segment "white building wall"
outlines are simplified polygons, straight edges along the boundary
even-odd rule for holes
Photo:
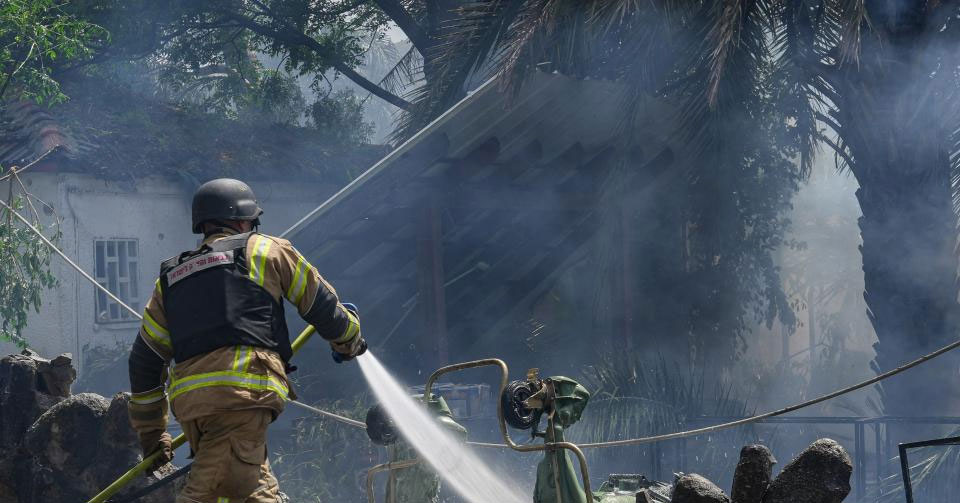
[[[197,245],[200,236],[190,233],[190,202],[192,187],[155,177],[139,180],[110,180],[74,173],[30,173],[22,176],[30,192],[53,206],[62,222],[61,249],[92,276],[94,269],[94,241],[98,239],[137,239],[139,248],[138,295],[141,307],[151,293],[161,261]],[[31,314],[25,336],[34,350],[47,358],[65,352],[73,353],[78,370],[83,371],[82,355],[84,346],[131,344],[139,326],[139,321],[104,323],[96,323],[95,288],[58,257],[53,257],[52,270],[61,283],[56,289],[45,292],[40,312]],[[277,235],[332,194],[338,187],[326,184],[251,181],[251,185],[265,210],[261,231]],[[0,355],[18,351],[13,344],[4,341],[0,346]],[[0,193],[6,194],[7,187],[0,185]]]

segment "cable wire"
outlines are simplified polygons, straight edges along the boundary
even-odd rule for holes
[[[631,439],[593,443],[577,444],[581,449],[636,445],[695,436],[732,428],[756,422],[773,417],[782,415],[832,399],[837,397],[866,387],[906,371],[950,351],[960,347],[960,339],[933,352],[894,369],[854,385],[840,389],[816,398],[777,410],[738,420],[697,429],[667,434]]]
[[[22,215],[16,211],[5,202],[0,199],[0,205],[21,221],[34,233],[53,251],[69,264],[75,270],[114,301],[138,318],[142,320],[142,315],[125,303],[91,276],[72,260],[68,257]]]
[[[933,352],[894,369],[854,385],[840,389],[822,396],[777,410],[734,421],[697,429],[659,435],[630,439],[581,444],[577,445],[583,449],[638,445],[643,444],[702,435],[753,423],[799,410],[863,388],[899,374],[955,349],[960,347],[960,339]],[[0,204],[20,220],[33,232],[39,236],[43,242],[62,258],[74,269],[103,292],[139,319],[143,319],[141,315],[113,294],[68,257],[25,218],[0,199]],[[367,428],[364,423],[293,400],[290,402],[310,411],[358,428]],[[479,447],[508,447],[503,444],[471,443]]]
[[[344,424],[359,428],[366,429],[366,423],[352,419],[330,412],[308,405],[298,401],[290,401],[295,405],[319,415],[327,417]]]

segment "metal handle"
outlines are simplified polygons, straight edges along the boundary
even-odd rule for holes
[[[368,503],[376,503],[376,499],[373,485],[374,481],[374,477],[377,473],[397,470],[414,466],[420,463],[420,459],[412,459],[410,460],[403,460],[377,465],[369,469],[367,473],[366,483]]]

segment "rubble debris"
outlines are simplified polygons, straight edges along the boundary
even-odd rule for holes
[[[673,487],[667,483],[649,480],[645,476],[638,474],[611,474],[594,494],[594,500],[603,503],[670,503],[670,495]]]
[[[696,474],[686,474],[678,476],[675,482],[672,498],[672,503],[730,503],[729,497],[718,487],[706,478]]]
[[[815,442],[789,463],[771,484],[762,501],[764,503],[841,503],[851,491],[849,482],[853,467],[850,457],[839,443],[831,439],[820,439]]]
[[[732,503],[761,503],[764,495],[772,481],[772,468],[777,461],[767,447],[762,445],[749,445],[742,448],[734,476],[731,494]]]
[[[76,375],[69,353],[50,360],[44,359],[34,352],[28,350],[18,355],[11,355],[0,359],[0,503],[37,503],[51,501],[86,501],[140,460],[139,444],[127,417],[128,393],[119,393],[110,402],[100,395],[89,393],[69,394]],[[172,501],[180,485],[175,482],[141,499],[139,503],[159,503]],[[154,477],[138,479],[117,497],[130,493],[156,481]],[[176,470],[173,465],[166,465],[161,471],[163,476]]]

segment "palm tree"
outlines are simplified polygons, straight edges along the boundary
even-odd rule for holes
[[[883,371],[946,344],[958,336],[957,237],[955,198],[957,105],[957,52],[960,29],[957,25],[958,2],[865,2],[850,11],[838,44],[819,61],[801,62],[816,79],[811,86],[828,104],[815,116],[838,134],[835,149],[860,184],[857,196],[863,216],[860,221],[866,304],[878,339],[876,363]],[[884,402],[886,413],[895,415],[952,414],[947,405],[957,396],[954,378],[957,358],[950,358],[921,368],[913,376],[884,382]]]
[[[955,182],[960,149],[955,133],[958,127],[958,1],[805,0],[642,1],[632,0],[485,0],[463,8],[435,60],[434,78],[419,89],[400,135],[409,134],[460,97],[478,75],[499,73],[510,86],[520,86],[535,68],[581,77],[618,79],[630,82],[633,95],[656,94],[685,102],[683,121],[678,132],[698,158],[691,176],[699,190],[690,195],[708,200],[697,220],[703,256],[723,257],[739,234],[727,224],[740,201],[727,195],[737,190],[736,182],[722,172],[751,162],[765,167],[768,174],[794,169],[773,159],[751,159],[750,145],[730,135],[729,130],[764,132],[790,149],[806,173],[818,146],[825,143],[858,180],[866,304],[878,338],[876,366],[883,371],[958,336]],[[916,371],[912,378],[885,382],[884,405],[888,414],[942,413],[954,392],[955,357]],[[774,106],[785,124],[771,123],[768,106]],[[624,96],[624,121],[637,100]],[[917,397],[925,399],[930,408],[915,407]],[[701,308],[721,298],[707,295]]]

